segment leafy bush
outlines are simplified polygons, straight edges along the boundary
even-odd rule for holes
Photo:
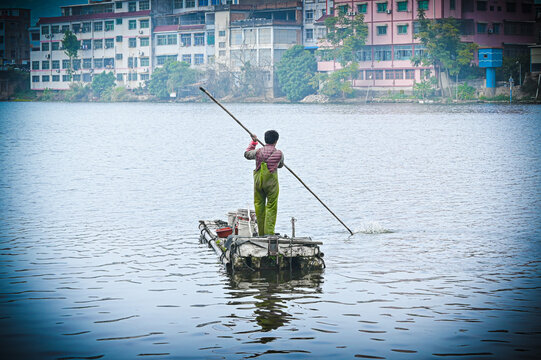
[[[341,69],[334,71],[330,75],[324,74],[319,74],[316,78],[322,85],[318,92],[331,98],[336,98],[340,97],[344,98],[353,94],[353,88],[350,79],[356,78],[358,73],[358,63],[351,63],[351,64]],[[313,81],[311,86],[316,87],[315,81]]]
[[[298,101],[315,92],[310,83],[317,69],[317,63],[313,54],[306,50],[300,45],[296,45],[286,51],[277,66],[277,75],[280,86],[282,90],[290,101]]]
[[[70,83],[70,89],[63,92],[63,96],[62,96],[65,101],[75,102],[82,101],[90,101],[92,93],[90,86],[86,86],[82,84],[78,83]]]
[[[137,98],[128,90],[122,86],[111,88],[105,91],[102,95],[101,99],[105,101],[116,102],[122,102],[135,101]]]
[[[430,77],[430,78],[414,84],[413,88],[413,92],[414,96],[418,98],[423,99],[427,97],[433,96],[435,91],[435,87],[437,83],[437,78],[435,77]]]
[[[115,84],[115,75],[111,72],[102,72],[102,73],[94,75],[92,81],[91,85],[93,93],[96,97],[101,98],[102,94],[107,91],[113,88]]]
[[[475,98],[475,88],[465,83],[458,85],[457,92],[458,98],[462,100],[470,100]]]

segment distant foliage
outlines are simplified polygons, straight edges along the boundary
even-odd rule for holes
[[[185,62],[169,61],[161,68],[154,70],[151,78],[147,83],[149,93],[159,98],[170,98],[170,93],[174,92],[179,93],[184,86],[193,84],[197,81],[198,73],[196,70],[190,68],[190,65]]]
[[[462,100],[470,100],[475,98],[475,88],[465,83],[463,84],[458,85],[457,90],[457,97]]]
[[[331,98],[338,98],[340,97],[345,98],[353,94],[353,89],[351,81],[348,79],[356,78],[358,74],[358,64],[354,62],[343,68],[335,71],[330,74],[318,74],[318,83],[322,84],[318,92]]]
[[[416,98],[425,99],[425,98],[433,96],[435,91],[435,87],[437,84],[437,78],[435,77],[430,77],[430,78],[423,80],[420,82],[414,84],[413,89],[413,94]]]
[[[70,64],[68,69],[68,73],[70,80],[73,72],[72,63],[73,65],[73,59],[76,59],[78,56],[78,51],[80,48],[80,42],[74,34],[69,30],[64,33],[64,37],[62,41],[62,47],[65,53],[70,59]]]
[[[315,92],[313,87],[310,83],[316,72],[317,68],[317,64],[315,56],[300,45],[296,45],[286,51],[277,65],[277,75],[280,86],[282,90],[290,101],[298,101]]]
[[[324,23],[327,29],[327,34],[326,38],[334,48],[331,52],[334,59],[338,60],[343,67],[348,63],[356,61],[356,54],[363,46],[368,35],[368,29],[364,22],[364,17],[361,13],[353,17],[347,16],[346,14],[340,13],[338,16],[328,17]]]
[[[111,89],[115,86],[115,75],[111,72],[102,72],[102,73],[94,75],[92,81],[91,87],[93,92],[96,97],[101,98],[103,93]]]

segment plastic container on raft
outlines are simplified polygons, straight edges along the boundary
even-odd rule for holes
[[[221,228],[216,230],[218,237],[222,238],[226,238],[230,235],[231,235],[233,231],[231,227],[224,227],[226,228]]]

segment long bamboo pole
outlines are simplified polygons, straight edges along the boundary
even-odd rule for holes
[[[352,236],[354,234],[349,228],[319,197],[312,191],[294,171],[286,165],[284,163],[284,166],[303,186],[323,205],[349,232]],[[255,135],[246,127],[226,108],[213,97],[207,90],[200,86],[200,90],[207,95],[210,99],[224,110],[228,114],[247,132],[251,135]],[[262,145],[264,145],[260,139],[257,141]]]

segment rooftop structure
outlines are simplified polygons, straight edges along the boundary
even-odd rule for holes
[[[8,64],[19,65],[28,65],[30,58],[30,52],[28,32],[30,25],[30,9],[25,9],[15,8],[13,9],[0,9],[0,66],[4,66]]]

